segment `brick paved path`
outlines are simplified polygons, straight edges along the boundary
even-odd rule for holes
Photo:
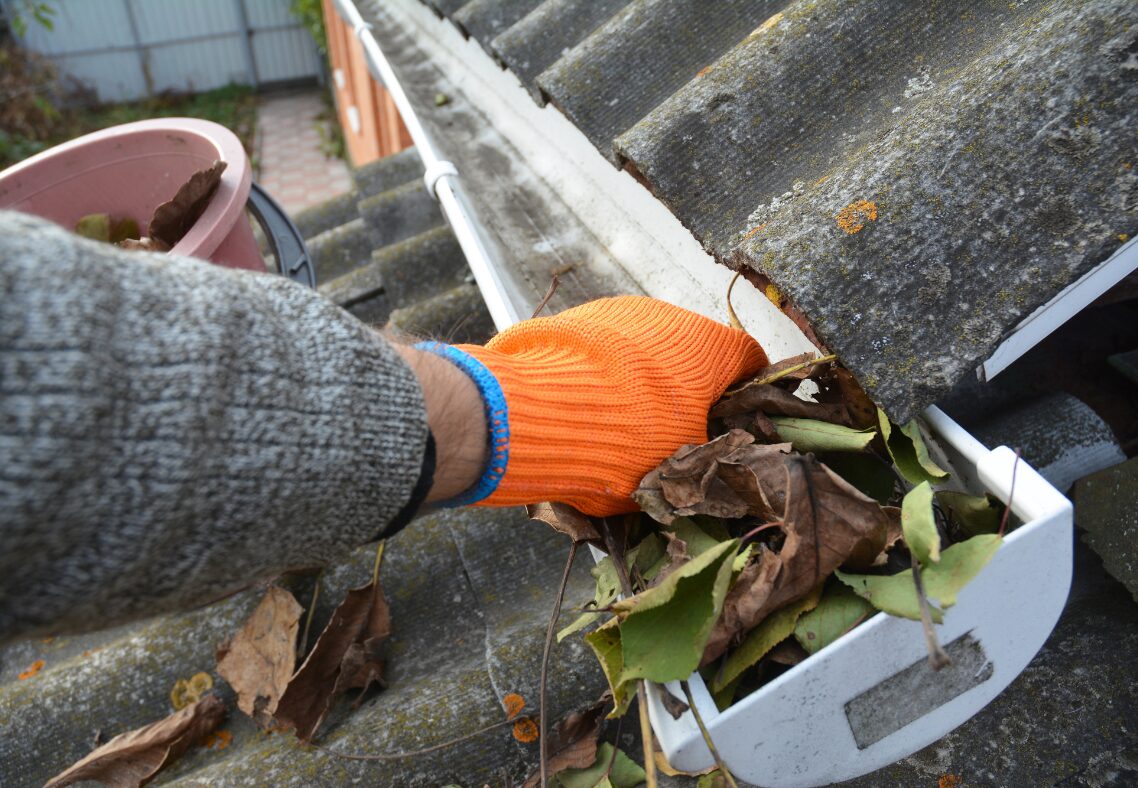
[[[258,109],[257,153],[260,167],[259,183],[293,217],[299,211],[351,190],[353,186],[348,166],[343,160],[326,157],[321,150],[322,140],[318,125],[329,121],[316,119],[326,107],[319,89],[264,97]]]

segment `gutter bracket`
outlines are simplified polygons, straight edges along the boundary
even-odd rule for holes
[[[435,201],[440,201],[436,189],[438,182],[441,178],[452,176],[457,177],[459,173],[453,163],[447,160],[434,160],[427,165],[423,177],[423,181],[428,192]]]

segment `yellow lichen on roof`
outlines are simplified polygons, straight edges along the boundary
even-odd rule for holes
[[[877,221],[878,209],[876,202],[862,199],[854,202],[841,210],[835,218],[838,225],[844,232],[851,235],[860,232],[868,222]]]

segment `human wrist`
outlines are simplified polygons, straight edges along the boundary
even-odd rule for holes
[[[488,450],[488,434],[483,400],[474,382],[469,376],[447,359],[429,351],[405,345],[396,345],[395,349],[401,355],[418,379],[422,391],[428,424],[435,441],[436,457],[434,480],[425,500],[429,503],[452,499],[476,485],[482,476],[487,462]]]

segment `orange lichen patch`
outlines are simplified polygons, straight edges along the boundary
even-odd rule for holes
[[[818,179],[814,182],[814,186],[819,186],[826,182],[831,176],[829,175],[825,175]]]
[[[743,240],[746,240],[752,237],[758,233],[766,227],[766,222],[757,226],[749,231],[743,236]]]
[[[232,733],[226,730],[221,730],[212,732],[202,739],[201,746],[211,749],[223,750],[228,747],[232,740]]]
[[[764,293],[768,300],[772,302],[777,307],[781,308],[782,302],[782,295],[778,288],[772,283],[768,283],[764,289]]]
[[[1128,162],[1122,164],[1122,168],[1126,170],[1128,170],[1132,169],[1132,163]]]
[[[696,78],[700,78],[704,76],[709,73],[712,69],[712,65],[708,65],[703,68],[696,73]]]
[[[841,229],[848,234],[855,234],[863,230],[867,222],[877,221],[878,215],[878,208],[875,202],[863,199],[856,201],[842,209],[836,216],[836,222]]]
[[[508,716],[508,719],[512,719],[522,712],[525,706],[525,701],[523,697],[516,693],[508,693],[503,699],[503,704]]]
[[[536,723],[531,719],[527,717],[516,721],[513,727],[513,735],[515,739],[523,743],[530,743],[538,740],[539,732]]]
[[[938,788],[958,788],[961,784],[961,779],[958,775],[952,774],[946,774],[938,779]]]
[[[25,680],[36,676],[44,667],[46,663],[43,659],[38,659],[31,664],[26,670],[18,674],[18,680]]]
[[[1121,233],[1117,236],[1119,241],[1125,243],[1130,239],[1130,235],[1126,233]]]
[[[42,643],[46,644],[50,644],[55,640],[55,636],[50,636],[48,637],[42,638]]]

